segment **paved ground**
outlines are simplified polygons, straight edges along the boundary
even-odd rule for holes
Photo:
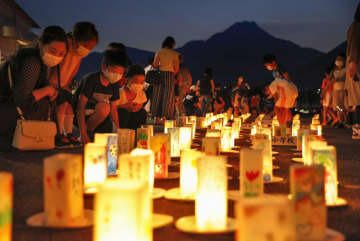
[[[13,173],[15,180],[14,185],[14,234],[13,241],[92,241],[92,228],[73,230],[56,230],[33,228],[27,227],[25,223],[26,218],[34,214],[43,210],[42,167],[42,159],[47,156],[52,155],[57,151],[45,152],[22,152],[6,150],[0,153],[0,171],[8,171]],[[338,150],[339,184],[339,195],[344,198],[349,202],[349,206],[344,208],[334,208],[328,210],[328,227],[344,233],[348,240],[356,241],[360,241],[360,140],[356,141],[351,140],[351,134],[349,130],[325,129],[325,137],[330,144],[336,145]],[[288,147],[277,148],[280,154],[273,163],[280,166],[280,170],[274,170],[274,174],[285,178],[284,182],[265,186],[265,193],[282,193],[284,194],[289,192],[289,166],[292,164],[290,160],[293,154]],[[154,231],[154,241],[199,240],[209,241],[216,240],[234,240],[234,235],[223,235],[207,236],[191,235],[179,232],[173,225],[160,229]],[[176,219],[185,216],[194,214],[194,202],[182,202],[170,201],[163,199],[158,199],[154,201],[154,209],[156,213],[162,213],[171,215]],[[233,175],[235,178],[229,181],[229,189],[237,189],[239,185],[237,177],[238,169],[238,155],[228,155],[229,163],[234,164],[234,168],[229,168],[229,175]],[[167,189],[179,186],[179,180],[163,180],[155,182],[155,186]],[[93,198],[86,197],[85,202],[86,208],[93,208]],[[229,200],[229,215],[233,217],[233,202]],[[238,145],[243,147],[248,145],[245,141],[238,141]],[[81,149],[74,149],[66,152],[82,153]]]

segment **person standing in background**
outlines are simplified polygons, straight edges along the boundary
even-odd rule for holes
[[[213,77],[213,69],[211,68],[206,68],[206,69],[203,74],[203,77],[198,81],[197,86],[199,90],[202,99],[201,112],[201,116],[205,116],[208,111],[208,110],[211,105],[211,100],[215,93],[215,87]]]
[[[356,109],[353,113],[353,117],[354,124],[352,128],[352,139],[360,139],[360,80],[360,72],[359,74],[360,66],[360,4],[358,4],[356,12],[354,18],[353,22],[350,27],[347,34],[347,49],[346,72],[345,89],[347,105],[352,109]]]
[[[179,56],[180,65],[180,69],[178,73],[176,75],[177,82],[179,87],[179,99],[178,103],[179,113],[180,115],[184,115],[186,114],[185,109],[183,102],[184,96],[185,98],[186,93],[188,93],[192,84],[192,77],[189,70],[184,64],[184,57],[181,53]]]
[[[327,119],[328,113],[331,117],[333,122],[332,125],[338,123],[338,120],[332,109],[332,103],[333,83],[330,76],[331,72],[331,68],[329,68],[325,70],[325,77],[322,82],[322,87],[321,94],[323,109],[323,121],[322,125],[325,126],[327,125]]]
[[[175,95],[175,75],[179,70],[179,53],[173,50],[175,46],[175,39],[170,36],[165,38],[162,44],[162,48],[158,51],[156,53],[153,65],[155,68],[159,68],[161,77],[160,78],[160,84],[154,85],[153,92],[151,102],[151,112],[153,117],[156,117],[158,123],[160,122],[160,118],[169,119],[174,119]]]
[[[332,100],[333,109],[337,114],[337,118],[338,122],[336,126],[339,127],[343,127],[346,121],[345,108],[344,103],[345,93],[344,86],[346,77],[345,58],[345,54],[340,54],[336,56],[336,57],[333,70],[332,70],[330,78],[333,83]]]

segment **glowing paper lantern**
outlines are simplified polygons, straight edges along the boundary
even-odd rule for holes
[[[109,179],[100,189],[95,199],[95,216],[94,237],[94,241],[112,241],[116,240],[129,241],[152,241],[152,202],[150,198],[150,194],[147,183],[139,181],[125,181],[117,179]]]
[[[220,130],[212,129],[208,129],[206,132],[205,137],[219,137],[220,139],[221,135],[221,131]]]
[[[180,127],[180,150],[189,149],[191,149],[192,137],[192,131],[191,127]]]
[[[142,125],[141,128],[148,129],[149,131],[149,136],[153,136],[154,134],[154,126],[152,125]]]
[[[116,173],[117,168],[118,150],[118,135],[113,133],[95,133],[95,139],[94,137],[95,144],[106,146],[106,150],[107,168],[107,174],[110,175],[115,175]]]
[[[82,159],[81,155],[62,154],[58,154],[44,159],[44,206],[46,218],[45,221],[47,226],[55,226],[65,227],[72,226],[76,220],[81,220],[85,221],[84,216],[83,188],[82,177]]]
[[[245,199],[240,200],[236,205],[237,234],[236,232],[237,241],[262,241],[266,240],[287,241],[295,241],[295,228],[291,205],[290,200],[285,196],[276,196],[272,197],[268,197]]]
[[[84,148],[84,185],[86,193],[92,193],[96,192],[99,185],[103,184],[107,177],[107,173],[106,150],[106,146],[100,145],[93,143],[87,143]]]
[[[119,167],[117,173],[119,179],[124,180],[137,180],[144,181],[149,184],[149,189],[151,193],[154,185],[154,154],[151,150],[141,149],[135,149],[129,154],[124,154],[119,156]]]
[[[327,208],[325,203],[324,190],[324,167],[320,165],[312,166],[304,166],[294,165],[290,167],[290,184],[293,206],[293,211],[295,215],[295,221],[297,229],[296,236],[297,234],[297,240],[325,240],[325,236],[327,217]]]
[[[150,148],[149,147],[149,139],[151,135],[150,134],[150,129],[148,128],[138,128],[137,131],[137,148],[146,149]]]
[[[192,150],[184,150],[181,152],[180,165],[180,190],[182,195],[185,196],[189,196],[195,194],[197,189],[197,159],[198,159],[206,154],[203,153],[198,151]]]
[[[135,130],[127,129],[119,129],[117,130],[118,136],[118,141],[119,154],[128,153],[130,153],[133,148],[134,150],[135,144]]]
[[[232,140],[232,129],[229,127],[223,127],[221,131],[221,151],[226,152],[230,152],[231,150],[232,145],[233,147]]]
[[[327,142],[325,141],[316,140],[314,141],[310,140],[309,142],[308,140],[308,145],[307,156],[304,161],[305,166],[306,165],[310,165],[314,164],[312,157],[312,151],[315,149],[327,146]]]
[[[238,131],[239,133],[241,130],[241,118],[234,118],[234,121],[232,125],[233,129]]]
[[[180,128],[170,128],[169,127],[168,132],[170,136],[170,141],[171,157],[179,157],[180,155]]]
[[[164,127],[164,133],[167,134],[168,132],[168,128],[174,128],[175,126],[175,121],[173,120],[165,120]]]
[[[154,152],[155,160],[155,177],[158,178],[167,178],[168,176],[168,165],[169,165],[171,161],[170,154],[170,136],[167,134],[157,134],[157,135],[150,137],[150,149]]]
[[[302,153],[303,159],[305,164],[309,164],[310,166],[310,147],[309,145],[310,141],[318,141],[322,140],[318,137],[314,135],[303,135],[302,148]]]
[[[257,127],[258,126],[254,125],[251,127],[251,131],[250,135],[253,136],[257,133]]]
[[[298,150],[302,151],[303,149],[303,136],[311,135],[310,134],[310,130],[308,129],[299,129],[297,137],[297,150]]]
[[[263,134],[256,134],[253,139],[253,148],[257,150],[263,150],[263,168],[264,166],[263,173],[265,182],[266,181],[271,181],[273,177],[273,171],[272,173],[273,168],[272,151],[271,141],[267,135]]]
[[[195,138],[196,128],[196,123],[192,122],[188,122],[185,126],[184,124],[184,127],[188,127],[191,128],[191,135],[192,139]]]
[[[337,167],[337,163],[336,148],[333,146],[326,146],[322,147],[319,147],[315,149],[313,149],[312,153],[312,157],[314,164],[319,164],[324,166],[325,168],[325,192],[326,202],[329,206],[330,205],[336,204],[336,202],[338,198],[338,186]]]
[[[188,120],[188,117],[186,116],[179,116],[181,117],[177,117],[177,126],[180,127],[181,127],[187,124]]]
[[[243,197],[258,197],[262,196],[264,192],[263,171],[263,150],[258,150],[242,149],[240,152],[240,192]]]
[[[227,177],[226,160],[224,157],[214,156],[205,156],[197,160],[198,168],[198,185],[195,204],[196,222],[198,229],[203,231],[208,230],[224,230],[226,226],[227,220]]]
[[[318,136],[322,136],[322,127],[323,126],[319,125],[317,127],[317,134]]]
[[[13,199],[13,178],[11,173],[4,172],[0,172],[0,227],[0,240],[5,241],[11,241],[12,239],[12,221]]]
[[[199,117],[197,118],[196,119],[196,129],[202,129],[206,128],[205,121],[205,117]]]
[[[206,137],[202,139],[202,152],[203,152],[207,155],[219,155],[220,153],[221,138],[217,137]]]
[[[239,139],[239,132],[237,130],[231,129],[231,148],[234,148],[235,146],[235,141],[238,137]]]

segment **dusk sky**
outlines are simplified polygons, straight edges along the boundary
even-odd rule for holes
[[[42,28],[51,25],[61,25],[66,31],[70,31],[73,24],[79,21],[91,21],[95,23],[100,35],[100,42],[96,49],[101,51],[111,41],[121,42],[128,46],[146,50],[154,51],[159,48],[164,37],[168,35],[174,36],[179,47],[192,40],[206,40],[214,34],[223,31],[236,22],[247,20],[256,22],[265,30],[276,37],[292,41],[301,46],[314,48],[326,52],[332,49],[345,40],[347,30],[353,19],[358,0],[304,0],[300,1],[288,0],[210,0],[196,1],[184,0],[180,1],[168,0],[155,1],[141,0],[64,0],[60,1],[46,0],[15,0]]]

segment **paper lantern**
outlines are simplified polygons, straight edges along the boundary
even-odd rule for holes
[[[232,125],[233,129],[238,131],[239,133],[241,130],[241,118],[234,118],[234,121]]]
[[[155,177],[158,178],[167,178],[168,176],[168,165],[169,165],[171,161],[170,154],[170,136],[167,134],[157,134],[154,136],[150,137],[150,149],[154,152],[155,162]]]
[[[181,127],[187,124],[188,120],[188,117],[186,116],[179,116],[181,117],[177,117],[176,121],[178,122],[176,123],[178,127]]]
[[[326,204],[331,205],[336,204],[338,197],[338,186],[337,167],[337,163],[336,148],[333,146],[324,146],[322,147],[318,147],[312,150],[312,159],[315,164],[319,164],[325,166],[325,190]]]
[[[150,130],[149,131],[149,136],[153,136],[154,134],[154,126],[152,125],[142,125],[141,128],[146,129]]]
[[[250,135],[253,136],[257,133],[257,126],[256,125],[252,125],[251,130],[251,131]]]
[[[322,127],[323,126],[319,125],[317,127],[317,134],[318,136],[322,136]]]
[[[200,117],[198,118],[197,119],[197,129],[203,129],[207,128],[207,119],[204,117]]]
[[[320,165],[312,166],[306,166],[294,165],[290,167],[290,186],[293,206],[293,210],[295,217],[297,240],[325,240],[325,235],[327,219],[327,208],[325,203],[324,190],[324,167]]]
[[[243,197],[258,197],[262,196],[264,192],[263,165],[263,150],[258,150],[242,149],[240,152],[240,192]]]
[[[0,172],[0,227],[0,240],[5,241],[11,241],[12,239],[12,223],[13,201],[13,178],[11,173],[4,172]]]
[[[144,181],[149,184],[149,189],[151,193],[154,185],[154,154],[151,150],[141,149],[135,149],[129,154],[123,154],[119,156],[119,167],[117,173],[119,179],[124,180],[137,180]]]
[[[327,146],[327,142],[326,141],[314,140],[315,141],[311,140],[307,142],[309,143],[308,144],[307,155],[304,161],[305,166],[306,165],[310,165],[314,164],[312,157],[312,153],[313,149],[315,149]]]
[[[189,149],[191,149],[192,137],[192,131],[191,127],[180,127],[180,150]]]
[[[188,119],[188,121],[195,121],[196,123],[197,119],[197,116],[189,116]]]
[[[180,128],[170,128],[168,129],[168,133],[170,136],[170,141],[171,157],[179,157],[180,155]]]
[[[306,164],[310,165],[310,145],[309,147],[310,141],[321,141],[321,139],[317,136],[313,135],[312,136],[310,132],[310,135],[305,135],[303,136],[302,147],[302,154],[305,165]]]
[[[223,127],[221,130],[221,151],[226,152],[230,152],[231,150],[232,145],[233,147],[232,140],[232,129],[229,127]]]
[[[234,148],[235,146],[235,142],[238,137],[239,139],[239,132],[237,130],[231,129],[231,148]]]
[[[100,145],[93,143],[87,143],[84,148],[84,185],[86,193],[92,193],[96,192],[99,185],[103,184],[107,177],[107,171],[106,150],[106,146]]]
[[[196,120],[189,120],[185,126],[191,127],[192,129],[192,136],[193,140],[195,138],[196,130],[197,129],[196,126]],[[192,126],[189,126],[190,125]]]
[[[297,150],[302,151],[303,149],[303,136],[311,135],[310,134],[310,130],[308,129],[299,129],[297,136]]]
[[[44,176],[43,174],[44,182],[44,209],[46,217],[44,220],[47,226],[64,227],[72,226],[76,220],[83,220],[85,223],[84,214],[82,166],[82,159],[81,155],[62,154],[58,154],[44,159]],[[106,171],[101,175],[106,176]],[[105,161],[105,156],[102,157]]]
[[[221,138],[221,132],[220,130],[212,129],[208,129],[206,132],[205,137],[217,137]]]
[[[173,120],[165,120],[164,127],[164,133],[167,134],[168,132],[168,128],[174,128],[175,126],[175,121]]]
[[[150,134],[150,129],[148,128],[138,128],[137,131],[137,136],[136,140],[137,144],[136,147],[139,148],[144,149],[148,149],[149,147],[149,139],[151,135]]]
[[[271,141],[267,135],[263,134],[256,134],[253,138],[253,148],[257,150],[263,150],[263,170],[264,180],[267,181],[271,181],[273,177],[273,169],[272,150]]]
[[[237,241],[263,241],[267,240],[282,241],[296,241],[296,233],[290,200],[285,196],[264,197],[266,196],[259,198],[243,199],[236,204],[236,209],[237,231],[236,235]]]
[[[197,189],[197,159],[198,159],[206,154],[203,153],[198,151],[192,150],[184,150],[181,152],[180,165],[180,190],[182,195],[185,196],[189,196],[195,194]]]
[[[134,149],[135,145],[135,130],[129,129],[119,129],[117,130],[118,136],[118,141],[119,154],[128,153],[129,153]]]
[[[106,146],[106,150],[107,168],[107,174],[110,175],[115,175],[116,173],[117,168],[118,150],[118,135],[113,133],[95,133],[95,139],[94,137],[95,144]]]
[[[202,139],[202,146],[201,150],[207,155],[219,155],[220,153],[221,138],[217,137],[206,137]]]
[[[116,240],[129,241],[152,241],[152,202],[150,198],[150,194],[147,183],[139,181],[127,181],[116,179],[108,179],[101,188],[95,198],[95,215],[94,219],[95,223],[94,228],[94,241],[112,241]]]
[[[216,156],[205,156],[197,160],[198,170],[198,184],[195,204],[196,222],[198,229],[202,231],[209,230],[224,230],[227,223],[227,184],[228,182],[227,177],[226,160],[224,157]]]

